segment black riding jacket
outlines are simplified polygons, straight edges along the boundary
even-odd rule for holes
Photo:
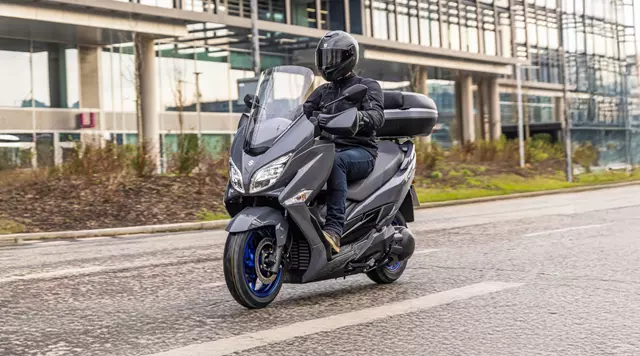
[[[325,103],[330,102],[340,97],[342,92],[347,88],[356,84],[362,84],[368,87],[367,95],[359,102],[350,102],[347,100],[342,100],[323,109],[321,113],[328,114],[333,114],[341,112],[351,108],[357,107],[361,121],[361,127],[354,137],[336,136],[333,139],[337,150],[343,150],[352,147],[362,147],[371,153],[375,159],[377,155],[376,130],[384,125],[383,98],[382,89],[377,81],[352,74],[348,78],[335,82],[327,83],[315,89],[304,104],[303,107],[305,115],[310,119],[313,115],[314,111],[319,111],[319,108]]]

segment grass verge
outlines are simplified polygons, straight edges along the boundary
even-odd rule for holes
[[[21,233],[25,232],[25,227],[24,225],[14,221],[6,219],[0,219],[0,235],[6,234],[10,234]]]
[[[466,178],[456,186],[428,187],[427,181],[422,181],[426,186],[417,187],[418,196],[421,203],[436,202],[506,195],[510,194],[553,190],[593,185],[634,181],[640,180],[640,171],[637,170],[631,173],[616,171],[583,174],[577,177],[574,183],[566,182],[563,174],[559,172],[555,175],[524,177],[514,174],[503,174],[492,176],[479,176]]]
[[[206,209],[202,209],[196,214],[199,221],[203,222],[229,219],[231,217],[226,213],[218,212],[214,212]]]

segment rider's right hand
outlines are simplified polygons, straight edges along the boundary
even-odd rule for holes
[[[308,119],[314,126],[314,137],[318,137],[321,135],[322,129],[320,126],[318,118],[315,115]]]
[[[324,129],[328,122],[327,117],[323,115],[320,115],[318,118],[318,124],[320,128]]]

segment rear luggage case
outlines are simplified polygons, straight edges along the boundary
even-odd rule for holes
[[[389,91],[384,91],[384,108],[385,122],[382,128],[377,130],[377,136],[380,138],[388,138],[420,136],[426,136],[430,135],[437,121],[438,115],[437,108],[434,101],[430,98],[421,94],[407,92]]]

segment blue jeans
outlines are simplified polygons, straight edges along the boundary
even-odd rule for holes
[[[356,147],[340,151],[336,151],[333,167],[327,183],[327,212],[326,223],[324,229],[342,235],[345,221],[345,205],[347,197],[347,182],[360,180],[366,178],[372,171],[374,167],[375,161],[374,157],[365,149]]]

